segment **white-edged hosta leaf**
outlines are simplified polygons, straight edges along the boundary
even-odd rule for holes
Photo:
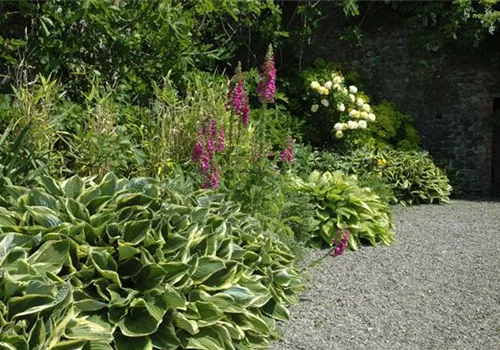
[[[178,337],[177,338],[176,330],[173,324],[172,318],[168,315],[165,317],[155,333],[150,336],[152,341],[153,347],[161,349],[169,350],[173,350],[177,349],[182,345]]]
[[[55,211],[49,208],[42,206],[31,206],[26,209],[36,223],[44,227],[54,227],[60,225],[62,221],[60,219]]]
[[[39,183],[45,188],[48,193],[54,196],[61,196],[65,195],[58,183],[52,178],[48,176],[43,175],[39,177]]]
[[[70,243],[66,238],[65,240],[55,241],[47,241],[32,255],[27,259],[28,263],[32,265],[40,274],[44,274],[46,272],[58,273],[61,269],[63,265],[69,258],[68,251],[69,253]]]
[[[28,338],[29,348],[31,350],[42,350],[46,339],[46,336],[44,323],[42,319],[38,319],[35,324],[30,331]]]
[[[79,176],[75,175],[74,176],[62,182],[62,188],[64,192],[65,196],[75,199],[76,198],[80,195],[84,188],[84,184],[82,180]]]
[[[106,327],[100,324],[93,322],[90,320],[82,317],[78,317],[71,320],[68,324],[65,330],[65,337],[69,339],[77,340],[94,341],[104,341],[110,343],[113,339],[113,334],[114,328],[110,325]]]
[[[129,221],[124,225],[123,230],[123,239],[124,241],[133,245],[136,245],[142,242],[146,237],[147,232],[151,224],[151,220],[147,219],[148,220]]]
[[[116,350],[153,350],[152,342],[150,338],[146,336],[147,337],[129,337],[117,334],[115,334],[114,344]]]
[[[150,305],[143,299],[138,298],[133,300],[128,309],[128,313],[117,323],[123,335],[130,337],[138,337],[153,334],[157,329],[162,320],[163,314],[166,310],[162,310],[154,305]]]
[[[58,343],[54,346],[49,349],[53,350],[83,350],[87,342],[83,340],[65,340],[67,341],[56,342]]]
[[[192,320],[188,320],[185,315],[177,311],[174,311],[172,315],[173,322],[176,327],[185,330],[192,335],[193,335],[199,332],[199,328],[196,322]]]
[[[187,338],[186,348],[190,349],[211,350],[218,350],[225,349],[224,343],[221,339],[221,335],[220,335],[215,331],[209,328],[202,328],[198,333]]]
[[[183,278],[185,274],[189,271],[190,267],[190,265],[184,263],[174,261],[160,264],[161,267],[166,271],[165,280],[167,282],[173,285],[174,285]]]
[[[203,282],[215,273],[221,270],[225,269],[226,266],[223,260],[217,257],[213,256],[204,256],[198,259],[198,266],[192,277],[194,284],[198,284]]]
[[[87,222],[90,222],[90,215],[88,209],[81,203],[80,203],[72,198],[67,198],[65,205],[66,205],[66,209],[73,220],[75,219],[80,220]]]

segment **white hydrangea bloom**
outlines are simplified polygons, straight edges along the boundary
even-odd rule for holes
[[[358,118],[360,113],[355,109],[353,109],[349,111],[349,116],[352,118]]]
[[[365,101],[361,98],[357,98],[356,103],[359,107],[362,107],[363,106]]]
[[[337,131],[342,131],[344,128],[342,123],[337,123],[334,125],[334,129]]]
[[[343,103],[339,103],[337,106],[337,110],[341,112],[344,112],[345,110],[345,105]]]
[[[348,128],[351,129],[357,129],[358,127],[358,122],[350,120],[349,122],[348,120]]]
[[[364,120],[360,120],[358,123],[359,128],[362,129],[366,129],[367,125],[367,122]]]
[[[364,111],[363,110],[360,114],[360,118],[364,119],[368,119],[368,113]]]
[[[329,101],[327,99],[323,99],[322,98],[321,103],[323,106],[328,107],[329,105]]]
[[[351,94],[349,94],[349,97],[352,102],[355,102],[356,100],[355,95]]]
[[[337,75],[333,77],[333,83],[336,84],[341,84],[343,82],[343,78],[340,76]]]
[[[363,104],[362,109],[367,112],[370,112],[371,108],[369,104]]]
[[[349,92],[353,94],[356,94],[358,90],[356,86],[352,85],[350,86],[349,87]]]
[[[333,85],[333,89],[335,90],[339,90],[340,89],[340,85],[336,83],[336,84]]]
[[[319,105],[317,104],[313,104],[311,107],[311,112],[315,113],[319,109]]]
[[[373,122],[374,121],[376,120],[376,116],[372,113],[369,113],[368,115],[368,119]]]
[[[325,87],[328,89],[331,89],[333,85],[332,81],[328,81],[325,83]]]
[[[343,130],[347,130],[349,127],[348,128],[348,123],[342,123],[343,129]]]
[[[342,131],[340,130],[338,130],[335,134],[336,138],[340,138],[339,139],[343,137],[344,135]]]
[[[321,87],[320,86],[319,82],[315,81],[313,81],[310,86],[312,89],[317,90]]]

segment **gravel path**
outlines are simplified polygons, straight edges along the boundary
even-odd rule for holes
[[[390,247],[364,248],[337,258],[327,258],[319,265],[306,274],[311,280],[299,306],[291,308],[291,321],[284,325],[284,340],[272,344],[271,350],[288,350],[381,349],[416,350],[420,349],[467,350],[477,349],[492,350],[500,349],[500,202],[458,201],[443,206],[429,205],[409,207],[393,207],[396,226],[396,242]],[[324,252],[310,252],[309,258],[320,257]]]

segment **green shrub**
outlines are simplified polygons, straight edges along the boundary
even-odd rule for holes
[[[295,176],[290,185],[295,190],[310,193],[315,208],[314,217],[318,223],[309,238],[310,246],[319,247],[332,244],[332,239],[340,239],[337,231],[346,228],[352,233],[349,237],[349,248],[356,249],[361,242],[368,243],[375,246],[379,244],[390,245],[393,240],[393,220],[389,205],[383,202],[379,196],[370,189],[360,187],[356,177],[346,175],[339,171],[321,173],[315,170],[305,181]]]
[[[349,174],[357,175],[362,181],[368,177],[378,176],[392,190],[394,197],[393,202],[404,204],[437,203],[448,203],[452,188],[446,173],[436,166],[427,152],[423,151],[409,151],[386,148],[370,148],[366,147],[341,156],[330,152],[319,153],[313,160],[316,167],[322,170],[341,170]]]
[[[377,123],[370,124],[370,129],[377,145],[381,146],[390,145],[398,149],[407,150],[419,150],[420,136],[414,125],[414,121],[411,116],[404,114],[399,111],[394,103],[384,100],[380,104],[372,106],[377,117]]]
[[[301,286],[293,265],[293,257],[285,245],[280,242],[255,219],[241,212],[237,204],[223,200],[222,195],[204,191],[185,196],[148,178],[119,179],[111,173],[106,175],[99,184],[75,176],[60,183],[49,177],[41,177],[40,186],[32,189],[15,186],[6,186],[7,195],[0,199],[0,347],[8,349],[26,350],[39,348],[62,349],[152,349],[255,349],[267,346],[267,339],[276,335],[276,320],[286,320],[289,316],[285,304],[297,302],[296,292]]]

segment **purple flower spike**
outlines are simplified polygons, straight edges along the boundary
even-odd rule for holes
[[[276,72],[272,45],[269,45],[262,71],[261,70],[260,76],[260,80],[258,86],[259,102],[263,103],[274,103],[275,92],[276,88]]]
[[[350,233],[346,227],[344,230],[344,231],[341,242],[336,246],[331,254],[333,256],[339,256],[343,254],[346,249],[348,244],[348,240]],[[333,243],[335,242],[336,245],[336,241],[332,240],[332,244]],[[337,232],[340,233],[340,230]]]

